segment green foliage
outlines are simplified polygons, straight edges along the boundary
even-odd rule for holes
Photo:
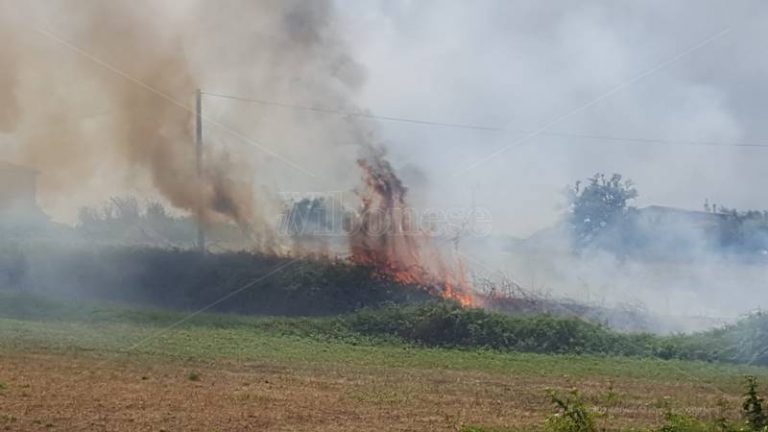
[[[478,370],[532,376],[546,375],[555,379],[598,376],[610,378],[703,382],[726,386],[737,376],[747,374],[765,377],[767,373],[764,368],[614,357],[500,353],[520,348],[512,342],[527,335],[541,339],[523,346],[543,352],[557,346],[554,342],[564,337],[560,332],[528,333],[533,325],[551,329],[576,328],[576,333],[564,332],[582,347],[581,354],[589,353],[585,347],[614,353],[635,342],[634,335],[619,334],[587,322],[570,328],[572,320],[553,317],[513,317],[460,308],[452,304],[390,307],[331,318],[260,318],[234,315],[200,314],[190,318],[183,313],[155,310],[141,310],[55,302],[30,295],[0,293],[0,316],[22,317],[26,320],[0,318],[0,347],[6,350],[35,348],[119,352],[131,347],[132,352],[188,359],[236,359],[280,364],[310,362],[349,366],[442,368],[454,370]],[[656,430],[664,432],[764,432],[765,410],[754,379],[749,378],[745,386],[744,422],[730,423],[725,414],[713,420],[704,420],[667,410],[665,424]],[[591,431],[620,410],[609,410],[599,416],[597,410],[587,405],[577,392],[561,397],[553,393],[552,400],[559,412],[544,425],[551,431]],[[703,333],[694,344],[681,336],[667,339],[649,335],[643,341],[646,356],[652,356],[660,345],[672,344],[680,355],[706,339]],[[622,404],[622,396],[608,383],[606,393],[589,399],[603,408]],[[464,348],[497,346],[496,351],[486,350],[416,348],[413,344]],[[500,432],[508,429],[468,426],[461,430],[479,432]],[[191,381],[202,379],[198,372],[184,371],[181,376]],[[496,344],[492,335],[499,335],[510,345]],[[486,341],[484,345],[474,345],[473,337]],[[484,327],[494,327],[498,334]],[[444,329],[450,337],[440,334]]]
[[[505,351],[568,354],[595,354],[652,357],[667,359],[710,360],[717,359],[717,354],[712,352],[706,337],[697,337],[694,341],[687,336],[664,337],[648,334],[631,334],[617,332],[599,324],[578,319],[541,314],[535,315],[509,315],[462,307],[447,301],[420,305],[391,306],[379,309],[366,309],[343,318],[344,325],[353,332],[371,336],[389,336],[412,343],[427,346],[471,348],[486,348]]]
[[[648,430],[654,432],[764,432],[768,431],[762,409],[755,410],[755,406],[762,406],[762,400],[757,396],[756,381],[755,377],[748,377],[746,384],[746,393],[743,411],[746,423],[728,421],[725,412],[727,408],[724,401],[719,402],[723,410],[722,414],[713,420],[707,420],[674,411],[666,401],[660,408],[664,409],[664,422],[661,426]],[[551,401],[557,407],[558,412],[546,419],[543,430],[547,432],[596,432],[604,429],[598,429],[596,420],[609,414],[599,414],[586,404],[575,388],[566,397],[562,397],[552,390],[547,391]],[[615,393],[609,388],[609,396]],[[466,429],[471,432],[477,429]]]
[[[169,320],[164,312],[131,309],[82,311],[83,305],[62,306],[61,302],[49,300],[59,295],[154,308],[190,311],[206,308],[211,312],[306,317],[298,320],[271,320],[276,331],[327,338],[392,340],[431,347],[484,348],[497,350],[539,353],[619,355],[668,359],[714,361],[768,365],[768,314],[756,313],[723,328],[691,335],[658,336],[650,334],[617,332],[593,322],[560,316],[523,314],[511,315],[461,307],[451,302],[437,301],[424,290],[370,277],[372,269],[336,260],[295,260],[285,257],[247,253],[225,253],[202,256],[192,251],[140,248],[48,249],[35,259],[37,264],[33,282],[37,290],[54,296],[12,296],[0,302],[0,312],[22,318],[51,315],[86,317],[91,321],[116,319],[157,323]],[[205,318],[214,326],[226,325],[235,318],[218,316]],[[319,316],[336,316],[326,320],[307,320]]]
[[[630,180],[622,180],[622,176],[617,173],[608,178],[600,172],[589,178],[585,187],[580,181],[566,192],[570,202],[569,219],[575,246],[580,249],[592,244],[599,239],[606,232],[619,228],[626,219],[630,209],[627,204],[639,195]]]
[[[565,191],[569,205],[566,217],[575,250],[581,252],[587,249],[600,249],[624,257],[631,255],[640,258],[674,258],[696,259],[704,252],[760,258],[768,247],[768,211],[742,211],[705,204],[705,210],[710,215],[704,215],[699,212],[659,207],[656,211],[647,209],[636,210],[630,204],[639,194],[630,180],[623,180],[619,173],[609,177],[599,172],[585,182],[579,181]]]
[[[768,424],[768,417],[764,410],[764,400],[758,396],[757,389],[757,379],[753,376],[746,376],[746,391],[742,405],[742,410],[744,418],[752,431],[761,431],[765,429]]]
[[[731,361],[763,365],[768,365],[768,353],[765,349],[768,344],[768,313],[764,312],[756,312],[732,325],[726,327],[720,332],[713,332],[722,339],[722,343],[729,345],[726,354]]]
[[[552,432],[597,432],[595,421],[595,414],[586,405],[576,389],[573,389],[569,395],[565,397],[561,397],[554,391],[549,391],[550,401],[557,407],[558,412],[547,419],[545,431]]]
[[[504,428],[496,427],[491,428],[476,426],[464,426],[459,429],[459,432],[511,432],[516,431],[514,432],[519,432],[519,429]]]
[[[665,424],[658,429],[658,432],[723,432],[734,431],[736,430],[717,422],[709,422],[701,420],[691,416],[675,413],[671,410],[668,410],[665,414]],[[726,427],[726,429],[722,429],[722,427]]]
[[[346,317],[345,321],[351,330],[368,335],[391,335],[406,341],[428,346],[489,348],[493,349],[548,353],[615,353],[640,354],[649,348],[640,348],[633,342],[622,343],[621,338],[634,339],[642,344],[645,338],[618,334],[600,325],[573,318],[565,318],[546,315],[513,316],[476,309],[464,308],[450,302],[439,302],[422,305],[393,306],[375,310],[364,310]]]
[[[757,393],[757,379],[753,376],[747,376],[745,384],[745,394],[742,406],[742,413],[745,423],[733,423],[728,421],[724,412],[714,420],[705,420],[676,412],[665,403],[666,409],[664,415],[665,421],[663,425],[655,430],[660,432],[768,432],[768,419],[764,411],[763,400]],[[573,390],[569,398],[561,398],[555,392],[550,392],[551,401],[558,407],[559,412],[547,420],[545,430],[555,432],[591,432],[596,431],[594,419],[595,415],[586,405],[579,396],[576,390]],[[725,409],[724,404],[721,408]]]
[[[75,321],[93,323],[132,323],[144,326],[175,326],[183,318],[183,326],[216,329],[244,328],[269,334],[286,335],[325,341],[335,340],[353,343],[402,344],[430,347],[472,349],[549,354],[594,355],[657,358],[668,360],[698,360],[759,365],[768,364],[764,348],[768,343],[768,314],[756,314],[729,326],[698,334],[666,336],[617,332],[601,325],[578,319],[548,315],[511,315],[461,307],[448,301],[401,305],[391,304],[376,308],[364,308],[354,312],[326,317],[254,317],[245,315],[205,313],[189,319],[184,313],[158,309],[140,309],[100,304],[71,303],[24,293],[0,292],[0,317],[34,320]],[[243,302],[240,308],[246,311],[259,296]],[[296,311],[298,306],[309,308],[310,304],[300,303],[290,310]],[[262,302],[271,298],[261,291]],[[316,304],[322,305],[322,297],[315,297]],[[352,310],[358,305],[346,305]],[[326,305],[326,311],[334,309]]]
[[[344,318],[345,326],[352,331],[371,336],[389,335],[413,343],[428,346],[477,348],[540,353],[621,355],[667,359],[714,361],[760,365],[768,365],[768,353],[764,347],[768,345],[768,313],[757,313],[744,318],[733,324],[709,331],[687,335],[660,336],[642,333],[620,333],[598,324],[579,319],[546,315],[510,315],[460,307],[447,302],[418,305],[396,306],[364,310]]]

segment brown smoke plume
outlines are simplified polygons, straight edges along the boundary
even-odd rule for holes
[[[218,100],[212,95],[217,92],[357,112],[353,97],[366,78],[362,67],[354,61],[337,32],[332,0],[238,0],[181,2],[157,0],[32,0],[24,3],[22,18],[0,46],[4,74],[0,75],[0,97],[4,98],[0,118],[1,130],[17,130],[18,152],[1,155],[40,170],[43,200],[69,201],[88,190],[103,191],[109,196],[116,185],[160,193],[172,206],[200,215],[206,223],[222,219],[235,222],[254,238],[257,248],[270,251],[276,242],[269,229],[270,194],[278,190],[315,190],[319,187],[345,191],[356,179],[349,169],[350,153],[361,151],[367,155],[359,162],[363,175],[361,231],[352,235],[351,247],[355,261],[372,265],[404,282],[419,284],[466,303],[471,301],[460,271],[452,270],[423,233],[415,232],[406,216],[406,189],[382,154],[371,150],[372,132],[367,123],[354,119]],[[205,116],[217,120],[206,124],[206,149],[202,173],[197,170],[192,105],[198,87],[209,93],[204,102]],[[287,160],[321,174],[310,180],[283,163]],[[32,35],[19,29],[37,26],[50,31]],[[377,232],[377,222],[391,223],[393,232]]]
[[[20,109],[16,94],[17,88],[19,84],[18,73],[18,45],[17,36],[12,29],[9,17],[9,5],[0,2],[0,60],[2,60],[0,68],[0,132],[13,132],[18,125],[20,114]]]
[[[207,145],[202,174],[198,176],[194,145],[192,104],[196,88],[215,87],[210,81],[227,90],[282,98],[278,93],[297,93],[310,103],[320,99],[336,104],[347,104],[346,91],[362,84],[362,74],[331,30],[333,14],[331,1],[232,0],[224,2],[164,2],[140,0],[75,0],[6,5],[25,12],[13,15],[19,21],[2,27],[0,50],[0,132],[17,130],[18,151],[4,151],[0,156],[40,170],[43,201],[68,200],[89,190],[125,185],[142,193],[151,187],[175,207],[201,213],[206,223],[223,217],[249,230],[266,222],[255,201],[254,163],[267,164],[257,172],[276,172],[274,161],[251,149],[243,151],[244,142],[228,143],[226,152]],[[223,110],[214,104],[210,110],[226,115],[238,132],[254,130],[281,143],[289,128],[296,129],[295,113],[268,114],[243,111],[243,105]],[[307,126],[307,132],[292,139],[306,145],[306,137],[339,135],[316,122]],[[205,129],[219,142],[228,132],[208,124]],[[286,145],[273,151],[292,157],[302,149]],[[54,34],[48,38],[21,29],[38,26]],[[168,10],[182,9],[174,21],[167,19]],[[266,119],[269,123],[255,124],[254,119]],[[20,39],[26,38],[22,56]]]
[[[234,166],[222,155],[209,152],[202,175],[198,176],[192,128],[193,115],[187,104],[198,85],[190,70],[180,42],[174,38],[164,42],[158,29],[140,24],[152,22],[145,9],[138,9],[135,4],[94,0],[82,4],[88,14],[77,40],[87,41],[85,49],[98,56],[109,56],[112,62],[119,65],[126,74],[144,84],[140,87],[129,81],[115,82],[115,76],[103,76],[101,88],[114,105],[116,133],[112,138],[130,165],[147,169],[155,188],[176,207],[192,211],[200,210],[202,219],[209,222],[217,215],[222,215],[244,227],[251,223],[253,191],[249,183],[239,183],[229,175],[234,174]],[[157,90],[161,96],[145,87]]]

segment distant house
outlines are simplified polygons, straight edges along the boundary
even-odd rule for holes
[[[699,211],[652,205],[637,210],[637,216],[635,228],[638,242],[635,247],[640,247],[651,255],[661,257],[678,256],[692,256],[705,251],[716,251],[728,246],[732,243],[737,246],[741,240],[733,236],[735,226],[729,215],[724,213]]]
[[[27,167],[0,161],[0,219],[7,221],[11,219],[27,223],[35,223],[49,220],[37,204],[37,178],[38,172]]]
[[[632,209],[629,213],[628,223],[618,224],[612,229],[606,229],[590,243],[596,247],[625,255],[632,254],[658,258],[685,257],[697,256],[703,252],[768,252],[768,216],[758,218],[751,222],[732,213],[689,210],[664,206],[653,205],[641,208]],[[525,241],[527,247],[553,251],[560,251],[573,247],[568,240],[572,234],[566,219],[552,227],[543,229],[535,233]]]
[[[655,225],[682,223],[690,224],[690,226],[707,230],[711,229],[715,230],[719,228],[728,215],[723,213],[688,210],[664,206],[652,205],[637,210],[638,215],[642,221]]]

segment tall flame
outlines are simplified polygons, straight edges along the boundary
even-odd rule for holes
[[[456,258],[454,265],[449,265],[426,234],[413,225],[406,199],[407,189],[380,152],[365,159],[357,160],[363,174],[363,189],[358,191],[361,205],[350,234],[350,248],[353,262],[373,267],[376,276],[385,277],[397,282],[419,286],[443,297],[454,300],[465,306],[475,305],[472,286],[466,281],[464,263]]]

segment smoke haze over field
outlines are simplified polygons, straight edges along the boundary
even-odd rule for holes
[[[758,0],[727,3],[704,1],[623,3],[592,1],[328,0],[113,0],[34,0],[23,2],[0,0],[0,158],[40,170],[40,204],[55,220],[74,224],[79,207],[124,194],[166,201],[182,212],[200,212],[206,222],[229,221],[258,234],[280,210],[279,193],[352,191],[361,182],[357,159],[373,157],[381,145],[412,200],[422,207],[445,208],[475,205],[491,214],[494,235],[526,236],[555,222],[563,213],[563,187],[598,172],[620,173],[636,182],[640,195],[637,205],[657,204],[699,210],[704,201],[740,208],[768,209],[768,147],[768,135],[763,106],[767,97],[768,6]],[[677,290],[664,307],[691,304],[702,283],[712,297],[699,310],[716,315],[722,293],[735,284],[746,292],[762,290],[766,272],[760,267],[743,268],[706,258],[684,274],[665,268],[620,265],[604,256],[580,266],[571,258],[536,257],[525,251],[511,258],[484,246],[474,258],[519,276],[523,285],[584,293],[573,281],[606,289],[605,297],[659,300],[661,291]],[[288,108],[287,104],[419,120],[491,126],[490,130],[390,121]],[[205,156],[203,174],[198,177],[194,139],[194,94],[203,89]],[[727,313],[747,307],[732,300]],[[273,105],[254,103],[250,99],[280,102]],[[540,132],[517,144],[530,131]]]
[[[676,143],[633,142],[540,135],[455,178],[452,174],[517,139],[520,131],[533,131],[726,30],[728,32],[552,127],[548,131],[614,137],[655,138],[674,141],[740,142],[768,144],[768,127],[763,120],[768,90],[765,80],[768,73],[766,22],[768,7],[759,1],[717,2],[711,1],[651,2],[559,1],[401,1],[342,2],[360,61],[368,67],[369,77],[361,105],[373,107],[377,113],[509,128],[508,134],[383,123],[382,127],[401,161],[420,164],[432,183],[457,192],[441,200],[469,203],[473,192],[478,205],[491,209],[497,231],[523,236],[551,223],[557,216],[563,186],[598,172],[618,172],[635,181],[640,191],[639,205],[659,204],[700,210],[705,198],[737,208],[768,208],[768,191],[754,185],[768,182],[768,148],[693,146]]]
[[[641,191],[640,202],[699,208],[704,199],[742,208],[767,208],[768,193],[750,185],[767,180],[768,151],[762,148],[683,145],[681,141],[764,143],[768,135],[759,103],[768,92],[762,80],[768,70],[764,55],[766,7],[758,2],[647,4],[502,2],[322,1],[129,2],[70,1],[3,3],[3,29],[0,130],[7,133],[1,157],[41,169],[44,207],[59,220],[72,221],[77,207],[123,191],[160,192],[177,207],[192,209],[198,199],[193,160],[190,113],[98,63],[103,62],[192,108],[194,89],[345,110],[366,107],[378,114],[504,127],[508,132],[465,130],[387,122],[371,122],[209,97],[205,99],[206,116],[230,129],[206,124],[209,169],[205,200],[216,214],[214,202],[245,202],[267,190],[349,190],[359,178],[354,170],[359,145],[377,141],[372,131],[376,125],[414,194],[433,205],[468,205],[472,198],[493,212],[495,232],[525,235],[556,219],[562,186],[597,171],[620,172],[636,181]],[[532,131],[671,59],[676,60],[482,165],[463,173],[470,164],[517,140],[520,131]],[[670,140],[658,143],[551,136],[548,132]],[[227,209],[235,220],[255,218],[245,207]],[[715,36],[712,40],[676,59],[680,54]],[[96,62],[65,44],[94,56]]]

